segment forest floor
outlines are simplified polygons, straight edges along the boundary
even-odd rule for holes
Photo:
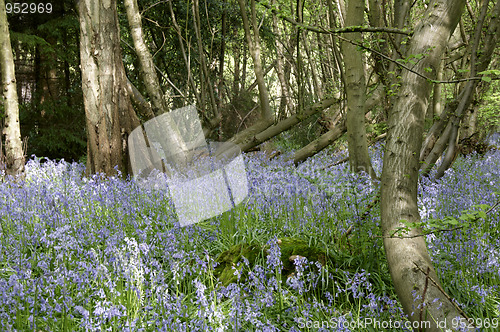
[[[179,226],[173,204],[166,190],[143,189],[135,181],[112,177],[82,177],[83,164],[32,159],[27,163],[25,180],[16,183],[8,181],[0,182],[0,331],[349,331],[410,331],[391,282],[379,229],[380,216],[377,198],[379,184],[362,175],[349,174],[347,163],[331,167],[344,154],[325,151],[296,167],[282,158],[267,160],[265,154],[245,155],[250,197],[237,207],[209,220],[186,227]],[[460,157],[440,181],[422,180],[419,185],[418,202],[430,253],[443,286],[465,312],[487,331],[498,331],[500,310],[500,208],[489,210],[500,198],[500,150],[494,149],[483,155],[474,154]],[[382,165],[381,145],[370,150],[374,168],[380,175]],[[286,243],[296,243],[296,248],[285,248]],[[248,255],[235,255],[238,249]]]

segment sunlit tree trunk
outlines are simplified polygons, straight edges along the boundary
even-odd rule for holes
[[[130,28],[135,50],[141,67],[141,73],[144,83],[144,85],[149,96],[153,107],[154,113],[158,115],[167,111],[167,107],[163,97],[158,78],[156,74],[152,56],[144,40],[142,25],[141,20],[141,16],[138,9],[137,0],[125,0],[124,3]]]
[[[500,29],[500,2],[497,1],[492,11],[488,11],[489,5],[489,0],[483,0],[481,9],[473,39],[471,53],[471,63],[470,76],[474,77],[479,73],[487,69],[491,61],[491,57],[499,39]],[[448,148],[441,164],[436,173],[436,178],[442,177],[447,169],[450,168],[457,155],[457,151],[458,135],[461,121],[466,111],[470,106],[478,95],[477,92],[480,81],[476,80],[472,80],[466,82],[464,87],[460,94],[460,100],[457,108],[451,118],[451,122],[453,126],[448,141]],[[482,28],[486,23],[485,21],[488,14],[492,15],[487,29]],[[484,44],[482,48],[479,47],[483,33],[483,29],[487,31],[483,42]]]
[[[435,322],[447,322],[446,328],[451,328],[452,319],[461,315],[448,299],[429,279],[439,282],[426,247],[426,242],[420,229],[413,229],[402,238],[394,238],[390,236],[400,227],[404,227],[402,220],[419,223],[420,219],[417,203],[417,188],[419,164],[419,154],[422,143],[423,125],[432,87],[429,81],[408,71],[403,71],[400,88],[392,110],[389,115],[388,130],[384,159],[381,188],[381,223],[385,249],[392,279],[399,299],[405,312],[412,321],[429,321],[432,327],[425,331],[440,331]],[[416,72],[427,73],[435,79],[441,58],[449,38],[457,25],[464,6],[464,0],[433,0],[429,5],[420,23],[415,30],[409,49],[409,54],[421,54],[425,57],[413,67]]]
[[[436,178],[443,176],[445,171],[451,166],[457,155],[457,141],[460,123],[466,111],[471,105],[475,105],[482,95],[487,89],[487,83],[476,80],[469,80],[464,83],[456,99],[447,103],[438,121],[434,123],[426,137],[420,153],[420,157],[421,165],[424,170],[423,175],[427,175],[444,151],[448,147],[446,154],[436,174]],[[500,31],[500,2],[497,1],[492,9],[489,5],[489,1],[485,0],[482,4],[480,13],[471,43],[470,51],[470,68],[469,77],[475,77],[479,73],[487,69],[491,62],[494,49],[495,49],[499,39]],[[486,18],[490,18],[489,22],[485,22]]]
[[[122,60],[117,10],[115,0],[79,0],[78,5],[80,28],[80,50],[82,77],[82,86],[86,118],[88,141],[87,174],[96,173],[116,174],[115,167],[125,174],[130,170],[128,162],[127,145],[128,134],[139,125],[139,121],[132,107],[127,90],[128,84]]]
[[[124,2],[127,14],[127,18],[129,23],[135,51],[139,60],[141,75],[143,78],[147,93],[150,96],[155,114],[159,115],[168,111],[167,105],[163,97],[163,93],[159,83],[158,77],[156,73],[153,58],[144,40],[141,18],[138,7],[137,0],[126,0]],[[163,151],[168,152],[174,162],[181,165],[185,163],[185,156],[187,152],[187,148],[185,143],[175,124],[174,124],[169,116],[163,119],[169,123],[169,128],[162,128],[158,127],[158,131],[163,129],[163,138],[159,143],[162,147]]]
[[[242,17],[246,38],[252,58],[259,92],[259,96],[261,111],[261,120],[269,122],[273,117],[273,112],[271,111],[269,99],[269,93],[266,84],[265,85],[264,72],[262,66],[258,24],[256,16],[255,0],[250,0],[251,4],[251,13],[250,22],[246,10],[246,0],[238,0]]]
[[[357,172],[363,171],[369,174],[370,176],[375,177],[368,152],[365,123],[365,109],[366,91],[364,71],[364,64],[361,53],[356,46],[348,42],[342,42],[342,50],[345,67],[345,74],[344,79],[347,102],[347,109],[346,120],[349,158],[352,171]],[[364,22],[364,0],[349,0],[347,4],[347,11],[345,21],[346,26],[361,26]],[[352,41],[357,42],[361,42],[361,33],[348,33],[345,38]]]
[[[284,68],[284,55],[285,51],[283,45],[281,41],[277,40],[276,43],[276,72],[278,79],[280,83],[281,93],[281,97],[279,111],[279,119],[285,119],[287,112],[291,113],[293,109],[290,97],[290,93],[289,82],[285,79]],[[278,24],[278,20],[277,15],[273,12],[273,22],[272,20],[273,31],[276,36],[280,36],[280,30]]]
[[[4,0],[0,0],[0,66],[2,94],[5,113],[3,131],[3,136],[5,140],[5,153],[6,173],[12,175],[20,174],[24,168],[24,157],[20,132],[18,96],[17,92],[14,63],[6,12]]]

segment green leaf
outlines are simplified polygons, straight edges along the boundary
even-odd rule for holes
[[[500,70],[490,69],[492,70],[487,70],[479,72],[478,74],[481,75],[500,75]]]
[[[451,225],[458,225],[459,223],[459,221],[458,220],[454,218],[450,218],[451,219],[447,220],[447,223]]]
[[[487,82],[491,82],[492,78],[491,80],[491,77],[487,76],[483,76],[482,75],[481,80]]]

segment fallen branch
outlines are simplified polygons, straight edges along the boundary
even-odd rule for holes
[[[416,267],[431,281],[434,285],[448,300],[467,321],[468,322],[472,322],[473,327],[477,327],[476,326],[473,321],[471,321],[469,317],[466,314],[453,300],[439,284],[427,273],[415,262],[413,262]]]

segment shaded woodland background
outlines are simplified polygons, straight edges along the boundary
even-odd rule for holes
[[[193,23],[193,2],[182,1],[139,1],[146,41],[152,53],[169,109],[195,103],[208,124],[216,106],[222,114],[222,120],[210,130],[210,140],[226,140],[256,122],[259,116],[258,92],[239,7],[236,1],[206,1],[199,2],[200,39]],[[263,67],[276,122],[301,112],[306,106],[325,99],[335,98],[336,102],[280,137],[276,144],[283,149],[299,149],[333,128],[339,121],[338,111],[345,111],[345,90],[342,79],[344,68],[339,48],[341,40],[325,31],[342,27],[345,17],[345,4],[341,1],[294,1],[274,2],[279,11],[275,13],[260,4],[256,6]],[[85,160],[86,150],[85,116],[81,88],[78,15],[73,1],[56,1],[51,14],[8,14],[16,69],[17,86],[20,105],[21,135],[26,144],[28,157],[33,154],[54,159]],[[411,65],[412,59],[400,58],[409,36],[374,33],[363,38],[365,73],[367,80],[368,111],[366,122],[369,139],[385,133],[387,116],[397,84],[399,67],[388,59],[395,59]],[[464,153],[482,147],[483,138],[498,128],[500,99],[497,81],[482,80],[474,90],[473,101],[463,116],[459,144]],[[469,72],[472,33],[480,17],[480,2],[468,1],[465,12],[447,50],[439,77],[445,81],[466,78]],[[399,7],[409,12],[400,23],[389,3],[370,1],[370,7],[366,11],[366,23],[375,26],[393,26],[398,24],[411,30],[412,22],[421,15],[425,5],[419,1],[410,8]],[[143,95],[147,95],[141,77],[123,6],[118,4],[123,59],[128,78]],[[435,85],[433,101],[427,112],[426,124],[429,128],[434,119],[456,102],[464,82],[452,84]],[[317,29],[312,31],[283,20],[280,15]],[[492,54],[492,63],[489,68],[497,68],[498,50]]]

